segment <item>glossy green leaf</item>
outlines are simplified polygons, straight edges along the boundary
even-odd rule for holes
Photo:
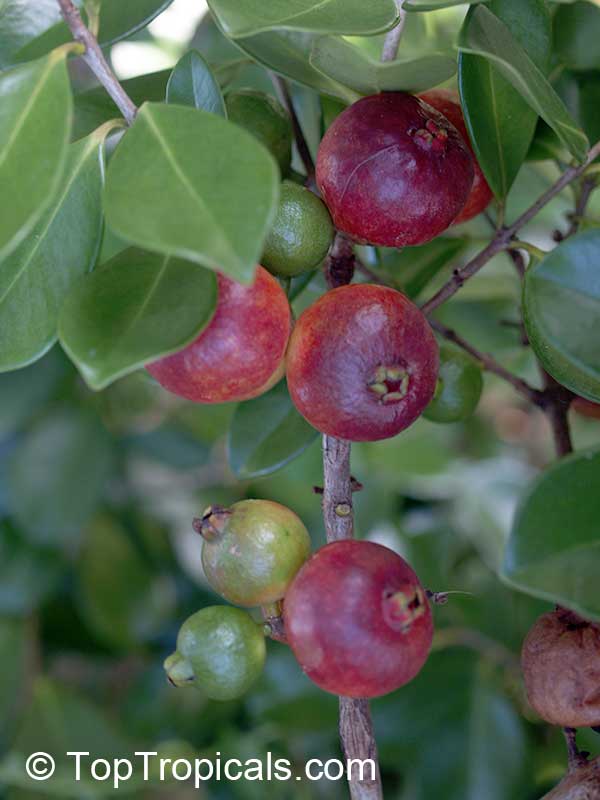
[[[65,51],[53,53],[46,58],[0,74],[0,199],[0,262],[4,259],[25,237],[52,199],[62,172],[70,129],[72,102],[65,60]]]
[[[72,40],[72,36],[60,13],[60,9],[56,0],[4,0],[0,7],[0,68],[14,63],[31,60],[44,55],[54,48]],[[121,0],[102,0],[100,7],[100,22],[98,38],[101,44],[106,45],[125,37],[131,34],[145,25],[171,4],[172,0],[129,0],[125,3]],[[75,4],[83,10],[85,0],[75,0]]]
[[[589,145],[588,139],[542,72],[528,55],[528,45],[522,47],[511,34],[506,25],[484,6],[478,6],[474,10],[469,24],[462,34],[460,46],[463,51],[478,56],[482,56],[491,61],[534,111],[554,130],[561,141],[573,156],[581,162],[585,159]]]
[[[420,12],[435,11],[444,8],[452,7],[465,4],[474,5],[484,2],[488,2],[490,0],[407,0],[403,6],[404,10],[409,11]]]
[[[366,36],[383,32],[393,26],[398,16],[396,6],[393,0],[370,0],[369,4],[358,0],[271,0],[267,3],[262,0],[209,0],[209,6],[226,35],[233,38],[245,37],[276,28],[324,33],[354,34]]]
[[[115,152],[108,169],[105,196],[105,210],[108,223],[116,234],[134,244],[169,255],[175,255],[222,272],[243,283],[251,282],[278,204],[280,175],[275,160],[252,135],[216,115],[195,109],[146,103]]]
[[[327,95],[338,97],[347,102],[354,102],[356,95],[341,84],[334,81],[314,68],[309,61],[312,49],[319,36],[312,33],[294,31],[276,30],[237,40],[236,44],[240,49],[265,67]]]
[[[78,542],[86,525],[100,502],[113,465],[111,443],[107,433],[96,420],[71,410],[66,410],[45,419],[29,432],[11,458],[8,485],[10,509],[29,540],[40,544],[57,546],[72,546]]]
[[[534,135],[537,119],[536,113],[499,69],[497,64],[482,57],[462,52],[459,58],[459,86],[465,119],[478,160],[495,195],[501,200],[506,197],[528,152]],[[491,0],[489,7],[499,19],[505,22],[514,38],[508,53],[501,54],[509,58],[518,44],[525,48],[530,58],[542,71],[546,71],[551,45],[551,20],[544,0]],[[470,9],[461,32],[461,44],[474,43],[480,44],[480,26],[476,13],[488,7],[477,6]],[[496,40],[491,40],[487,50],[492,50]]]
[[[190,106],[223,116],[227,116],[224,100],[218,83],[209,66],[199,52],[192,50],[182,57],[175,67],[169,79],[166,90],[166,98],[168,103]]]
[[[318,432],[301,417],[291,402],[285,379],[267,393],[257,398],[240,404],[237,408],[232,419],[227,442],[228,457],[231,468],[239,479],[244,479],[267,475],[281,468],[298,456],[318,437]]]
[[[147,363],[177,351],[189,344],[208,324],[214,313],[217,297],[216,275],[182,259],[129,249],[81,280],[66,300],[59,322],[59,335],[62,346],[77,366],[90,388],[100,390],[119,378],[138,369]]]
[[[81,556],[78,573],[81,602],[80,611],[96,634],[105,642],[124,648],[136,647],[154,636],[165,622],[165,615],[172,611],[173,594],[170,583],[152,570],[152,565],[147,562],[133,544],[124,529],[109,517],[102,517],[95,521],[90,527]]]
[[[560,59],[569,69],[586,71],[600,68],[600,51],[598,44],[600,37],[600,8],[592,3],[582,0],[559,8],[554,19],[554,38],[557,54]]]
[[[66,165],[59,188],[50,206],[25,240],[2,264],[0,271],[0,372],[24,366],[40,358],[56,341],[58,316],[63,303],[74,282],[94,266],[102,234],[102,189],[104,173],[103,152],[104,133],[100,132],[70,146]]]
[[[446,56],[438,54],[427,55],[411,60],[399,60],[383,63],[372,58],[364,51],[350,44],[341,37],[328,36],[317,39],[310,57],[311,65],[328,77],[364,95],[374,94],[383,91],[399,91],[418,92],[442,83],[452,77],[456,71],[456,61]]]
[[[600,229],[585,232],[564,242],[541,261],[530,267],[526,273],[523,298],[525,322],[532,347],[546,369],[556,380],[576,393],[593,401],[600,402],[600,352],[597,342],[597,334],[600,324],[600,271],[598,267],[600,256]]]
[[[582,452],[563,459],[548,470],[537,480],[524,499],[516,516],[505,554],[502,577],[513,586],[527,593],[567,607],[588,617],[600,619],[600,598],[598,592],[598,576],[600,572],[600,531],[598,523],[600,516],[600,450]]]

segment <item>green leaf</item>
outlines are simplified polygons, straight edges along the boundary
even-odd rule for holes
[[[95,521],[91,526],[84,546],[79,565],[79,594],[81,598],[80,611],[91,627],[105,643],[128,649],[152,638],[166,621],[166,615],[172,611],[173,597],[170,584],[166,578],[156,574],[131,542],[125,530],[111,518],[104,517]]]
[[[319,36],[311,33],[279,30],[264,33],[238,40],[236,44],[242,51],[267,68],[324,94],[340,98],[348,102],[354,102],[357,95],[341,84],[335,82],[314,68],[309,61],[311,51]]]
[[[554,19],[554,38],[557,54],[561,61],[570,69],[583,71],[596,69],[600,69],[600,51],[598,47],[598,43],[600,36],[600,8],[590,2],[579,1],[559,8]]]
[[[464,52],[459,56],[459,85],[464,115],[477,158],[491,188],[500,200],[506,197],[527,154],[534,135],[537,119],[536,114],[493,62]],[[519,44],[525,47],[532,61],[543,71],[547,68],[551,45],[551,19],[543,0],[491,0],[490,7],[497,17],[505,22],[514,37],[509,52]],[[475,7],[468,12],[461,34],[461,44],[471,43],[471,39],[479,43],[479,22],[475,13],[483,8]]]
[[[168,82],[166,90],[166,98],[168,103],[190,106],[223,116],[227,116],[224,100],[218,83],[209,66],[198,51],[192,50],[182,57],[175,67]]]
[[[456,61],[446,56],[438,54],[426,55],[413,60],[399,60],[383,63],[372,58],[363,50],[352,45],[340,37],[327,36],[317,39],[310,57],[311,65],[328,77],[364,95],[372,94],[384,91],[399,91],[418,92],[442,83],[452,77],[456,71]]]
[[[587,451],[565,458],[543,473],[525,497],[516,516],[506,550],[502,574],[503,579],[523,592],[567,607],[587,617],[600,619],[600,598],[598,592],[598,575],[600,571],[600,532],[598,526],[600,511],[600,494],[598,490],[600,479],[600,450]]]
[[[391,250],[385,253],[383,260],[384,267],[395,279],[398,284],[407,295],[412,298],[417,297],[420,293],[439,272],[456,259],[467,246],[470,241],[466,238],[446,238],[440,237],[427,244],[402,250]]]
[[[589,148],[589,141],[543,74],[528,55],[529,45],[526,45],[527,51],[514,39],[508,27],[484,6],[479,6],[474,9],[470,23],[461,36],[460,48],[465,52],[485,57],[493,63],[501,73],[518,91],[531,108],[554,130],[561,141],[576,159],[583,162]]]
[[[85,526],[101,500],[107,480],[113,466],[111,442],[107,433],[96,420],[69,409],[46,418],[29,432],[11,458],[8,485],[10,509],[29,540],[39,544],[71,547],[77,543]]]
[[[0,10],[0,68],[21,61],[28,61],[44,55],[53,49],[72,40],[72,35],[63,20],[56,0],[3,0]],[[128,36],[146,25],[171,4],[172,0],[129,0],[125,3],[121,0],[102,0],[100,8],[99,43],[106,45]],[[75,4],[83,10],[84,0],[75,0]]]
[[[301,417],[291,402],[285,379],[264,395],[238,405],[231,422],[227,443],[228,458],[232,470],[239,479],[244,479],[267,475],[281,468],[298,456],[318,437],[318,432]]]
[[[215,274],[183,259],[129,249],[78,282],[65,303],[59,322],[59,335],[62,346],[77,366],[90,388],[98,390],[152,361],[180,350],[196,338],[212,319],[217,301],[217,283]]]
[[[267,3],[262,0],[209,0],[209,6],[226,35],[232,38],[246,37],[275,28],[326,33],[353,34],[366,36],[384,32],[393,26],[398,17],[396,6],[393,0],[370,0],[369,4],[358,0],[271,0]]]
[[[264,147],[250,134],[216,115],[195,109],[155,104],[145,104],[115,152],[108,169],[105,196],[105,209],[107,221],[114,232],[122,238],[147,249],[178,256],[222,272],[242,283],[251,283],[265,240],[277,210],[280,178],[276,162]]]
[[[0,187],[0,262],[23,240],[52,199],[62,172],[70,130],[72,102],[65,60],[65,51],[53,53],[46,58],[0,74]]]
[[[600,403],[600,352],[597,345],[597,333],[600,323],[600,273],[598,266],[600,255],[600,229],[582,233],[565,241],[545,258],[528,269],[525,278],[523,301],[525,322],[532,347],[546,369],[557,381],[577,394]]]
[[[30,234],[2,264],[0,271],[0,372],[22,367],[40,358],[56,342],[58,316],[65,298],[75,281],[83,274],[91,270],[95,262],[102,235],[102,189],[104,173],[103,145],[104,131],[70,146],[66,166],[58,191],[51,204]]]
[[[420,12],[434,11],[445,8],[468,4],[471,5],[475,5],[482,2],[487,2],[490,0],[408,0],[403,4],[403,9],[407,11]]]

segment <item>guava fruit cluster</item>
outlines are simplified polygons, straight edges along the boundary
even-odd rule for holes
[[[232,92],[225,98],[230,119],[253,133],[270,151],[279,164],[283,179],[279,208],[266,240],[253,285],[243,286],[223,275],[218,275],[218,301],[214,317],[198,338],[184,349],[147,366],[150,373],[170,392],[197,403],[241,402],[260,396],[286,375],[290,395],[298,411],[320,432],[351,441],[374,441],[396,436],[422,415],[441,423],[462,421],[473,413],[481,395],[481,369],[472,359],[446,346],[440,351],[427,318],[405,294],[392,288],[362,283],[339,287],[322,295],[294,321],[286,291],[292,277],[317,269],[325,262],[336,232],[356,242],[387,248],[424,244],[454,224],[470,219],[488,206],[492,195],[471,148],[457,93],[449,90],[433,90],[418,97],[398,91],[363,98],[338,114],[326,131],[316,156],[316,179],[320,196],[294,181],[291,168],[292,130],[288,116],[274,99],[252,89]]]
[[[286,640],[307,676],[325,691],[352,697],[373,697],[393,691],[413,679],[426,661],[432,641],[433,623],[427,594],[410,566],[392,550],[368,541],[343,540],[324,546],[310,557],[310,537],[303,523],[292,510],[268,500],[243,500],[229,508],[209,507],[193,525],[203,538],[202,558],[205,574],[212,588],[228,601],[244,608],[217,605],[202,609],[185,621],[178,634],[176,651],[167,658],[164,665],[169,681],[177,687],[194,686],[215,700],[229,700],[242,696],[261,674],[266,656],[265,636],[270,629],[244,609],[261,606],[267,617],[283,617]]]

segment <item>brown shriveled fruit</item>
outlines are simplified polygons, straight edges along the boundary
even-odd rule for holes
[[[529,632],[524,642],[521,661],[528,698],[533,709],[545,720],[555,725],[572,728],[600,726],[600,624],[587,621],[571,611],[560,609],[541,616]]]
[[[563,780],[549,793],[541,800],[600,800],[600,761],[596,759],[583,766],[578,767],[569,771]]]

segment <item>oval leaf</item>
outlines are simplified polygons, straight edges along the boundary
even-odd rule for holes
[[[459,85],[465,119],[478,160],[495,195],[501,200],[506,197],[527,154],[533,138],[537,121],[536,114],[501,72],[496,64],[477,56],[461,53],[459,60]],[[506,22],[517,43],[525,46],[531,58],[542,70],[546,69],[551,46],[551,20],[543,0],[494,0],[489,5],[498,18]],[[461,42],[472,44],[479,32],[478,21],[475,16],[476,8],[472,8],[467,15],[461,34]]]
[[[62,19],[59,6],[56,0],[5,0],[0,7],[0,67],[23,61],[28,61],[44,55],[53,49],[72,40],[72,34]],[[143,27],[171,4],[172,0],[129,0],[125,3],[121,0],[102,0],[100,7],[98,40],[103,45],[110,44],[131,34]],[[75,5],[81,8],[85,22],[84,0],[75,0]]]
[[[0,272],[0,372],[24,366],[40,358],[56,340],[58,316],[63,303],[74,282],[94,266],[102,234],[102,211],[101,198],[104,168],[103,159],[103,133],[99,133],[70,146],[66,166],[59,189],[51,205],[26,239],[3,263]]]
[[[297,412],[290,399],[285,379],[267,393],[253,400],[240,404],[234,413],[228,435],[227,447],[229,463],[236,476],[241,479],[267,475],[281,468],[300,455],[320,435]]]
[[[111,441],[107,433],[96,420],[69,410],[46,419],[30,431],[12,456],[9,470],[8,489],[10,509],[29,540],[46,545],[71,547],[77,543],[87,523],[99,504],[113,467]]]
[[[309,59],[313,46],[319,37],[315,34],[303,32],[279,30],[271,31],[235,41],[238,47],[256,61],[274,71],[327,95],[338,97],[348,102],[354,102],[357,98],[355,93],[349,90],[343,85],[332,80],[311,65]]]
[[[220,87],[209,66],[198,51],[192,50],[182,57],[174,69],[168,82],[166,90],[166,98],[168,103],[190,106],[223,116],[227,116],[224,100]]]
[[[77,366],[90,388],[100,390],[121,377],[134,371],[149,362],[182,349],[204,329],[213,316],[217,299],[216,275],[188,261],[131,249],[120,254],[78,283],[67,299],[59,320],[59,335],[62,346]]]
[[[597,489],[600,482],[600,450],[579,453],[564,459],[544,473],[525,498],[517,514],[505,554],[502,577],[521,591],[565,606],[588,617],[600,619],[600,597],[598,593],[598,576],[600,572],[600,494]]]
[[[194,109],[148,103],[144,105],[114,154],[108,170],[105,195],[105,210],[108,224],[118,236],[139,246],[187,259],[224,273],[241,282],[251,283],[268,232],[277,209],[280,177],[276,162],[267,150],[251,134],[213,114]]]
[[[383,32],[393,26],[398,17],[396,6],[393,0],[370,0],[369,4],[360,0],[296,0],[292,3],[287,0],[209,0],[209,6],[226,35],[232,38],[245,37],[275,28],[279,28],[326,33],[352,34],[367,36]]]
[[[542,261],[529,268],[525,276],[524,293],[524,308],[525,322],[531,345],[547,371],[560,383],[579,395],[600,403],[600,353],[597,342],[597,335],[600,324],[600,272],[598,268],[600,253],[600,230],[590,230],[567,240],[553,251]]]
[[[0,74],[0,188],[0,262],[22,241],[52,199],[62,172],[71,124],[72,102],[65,60],[65,51],[53,53],[46,58]]]
[[[465,52],[485,57],[494,64],[503,77],[508,80],[535,113],[539,115],[554,130],[561,141],[573,156],[580,161],[585,160],[589,146],[589,141],[545,76],[528,55],[529,43],[522,47],[512,35],[508,27],[484,6],[479,6],[473,10],[470,22],[461,35],[460,49]],[[529,138],[527,150],[531,143]]]
[[[327,36],[319,38],[314,45],[310,60],[311,65],[328,77],[364,95],[372,94],[384,91],[397,91],[418,92],[442,83],[452,77],[456,71],[456,61],[446,56],[438,54],[427,55],[413,60],[401,61],[381,62],[369,57],[363,50],[353,46],[340,37]]]

